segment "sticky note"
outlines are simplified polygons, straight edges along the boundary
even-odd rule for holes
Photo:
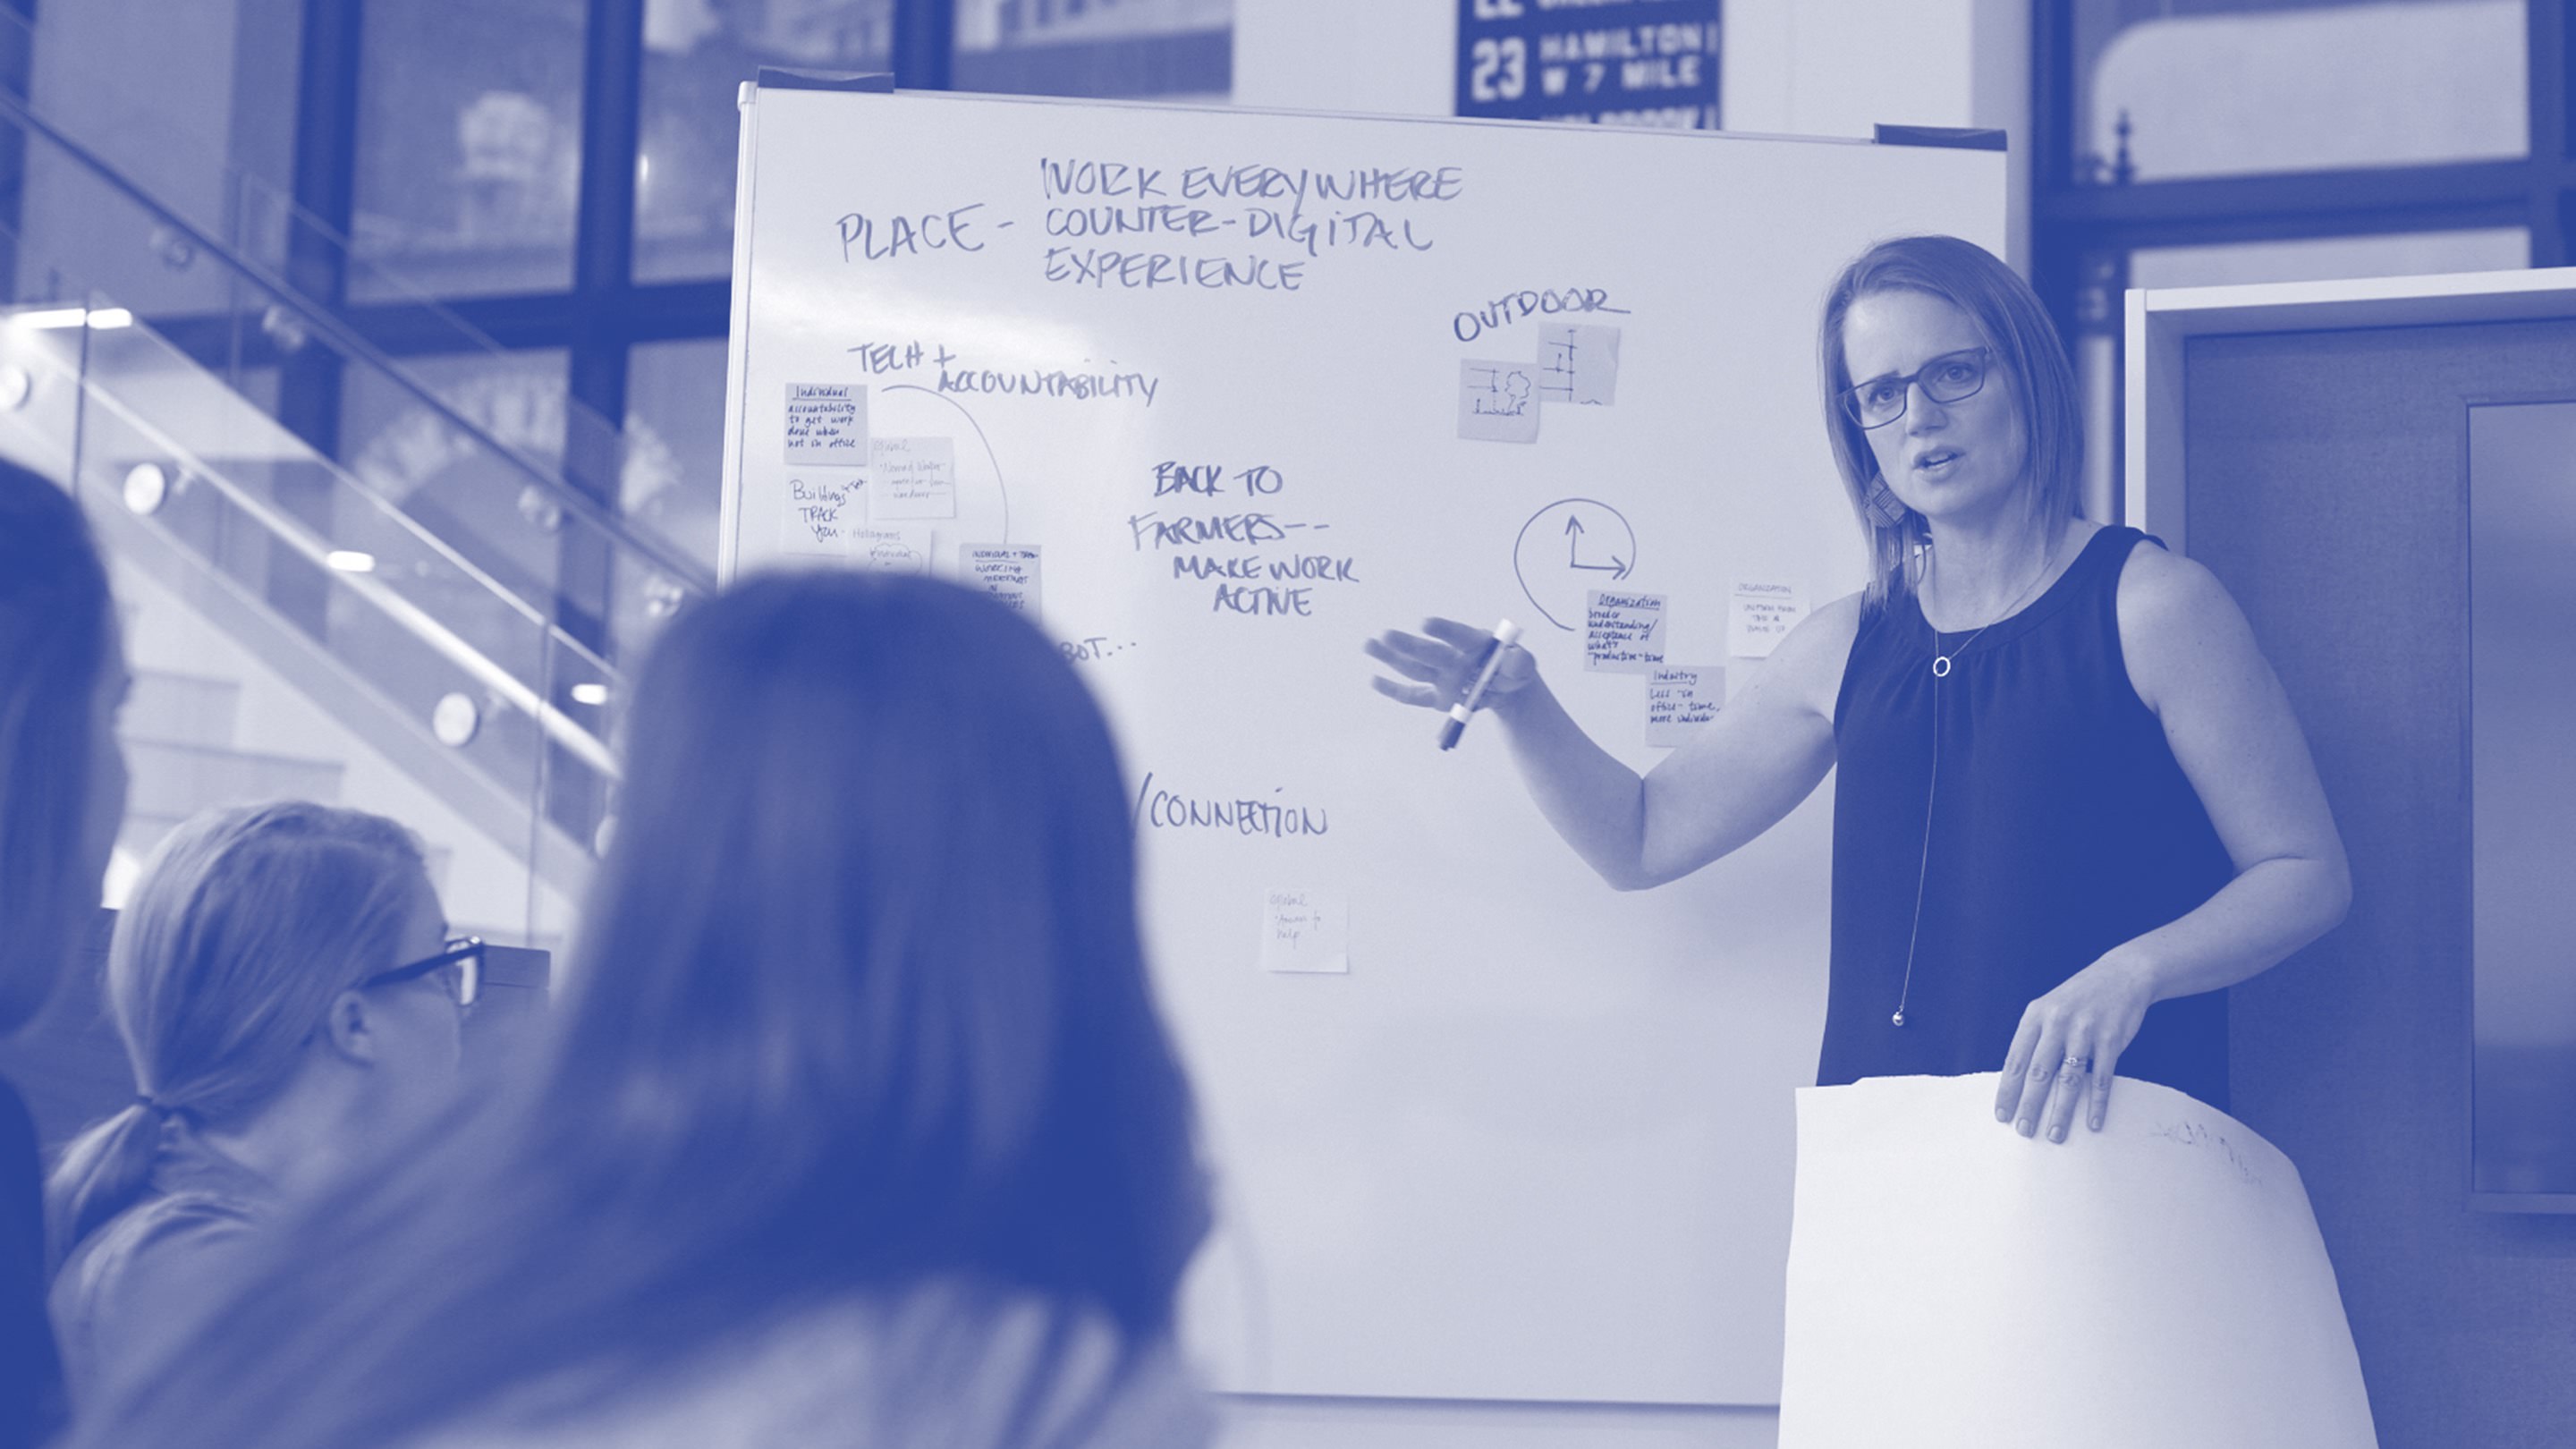
[[[1659,594],[1593,590],[1587,592],[1585,639],[1585,668],[1590,671],[1647,674],[1664,661],[1665,633],[1665,597]]]
[[[1729,654],[1736,657],[1765,658],[1807,612],[1802,590],[1793,585],[1774,583],[1738,583],[1730,603],[1727,636]]]
[[[818,464],[859,468],[869,461],[865,386],[848,384],[788,384],[787,391],[785,434],[785,459],[791,465]]]
[[[851,529],[853,540],[852,555],[863,567],[878,571],[926,575],[930,569],[932,533],[927,527],[860,524]]]
[[[1034,617],[1040,608],[1040,551],[1037,545],[1015,544],[977,544],[960,547],[960,560],[966,579],[1026,615]]]
[[[781,519],[780,548],[788,553],[845,556],[856,550],[853,530],[859,526],[858,480],[853,474],[796,474],[787,479],[785,509]]]
[[[954,443],[947,437],[880,437],[870,440],[867,510],[871,521],[955,518],[957,509]]]
[[[1261,946],[1261,968],[1271,972],[1348,974],[1349,970],[1346,905],[1338,894],[1314,889],[1270,888],[1263,892]]]
[[[1607,326],[1566,324],[1542,326],[1538,350],[1540,399],[1544,402],[1607,406],[1615,401],[1621,330]]]
[[[1681,746],[1716,717],[1725,704],[1726,670],[1720,666],[1658,666],[1649,671],[1646,704],[1645,742],[1649,747],[1668,748]]]
[[[1526,443],[1537,440],[1539,424],[1538,374],[1534,363],[1492,361],[1461,362],[1457,435],[1462,439]]]

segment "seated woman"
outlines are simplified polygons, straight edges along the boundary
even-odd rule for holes
[[[1140,959],[1128,802],[1105,719],[1069,665],[1040,633],[993,599],[929,579],[821,573],[757,579],[675,621],[634,689],[619,826],[596,878],[549,1050],[524,1079],[487,1088],[276,1233],[253,1281],[81,1428],[78,1444],[236,1449],[641,1446],[1196,1446],[1212,1437],[1212,1417],[1171,1346],[1176,1287],[1208,1221],[1190,1097]]]
[[[47,1190],[58,1270],[50,1300],[75,1411],[223,1282],[216,1269],[288,1200],[314,1193],[362,1147],[430,1115],[458,1062],[461,1013],[478,979],[480,942],[451,943],[416,840],[389,819],[311,804],[287,803],[212,811],[181,825],[158,847],[113,933],[104,992],[138,1085],[136,1102],[71,1143]]]

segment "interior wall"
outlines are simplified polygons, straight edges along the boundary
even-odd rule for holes
[[[2338,931],[2232,994],[2231,1070],[2236,1114],[2282,1148],[2300,1168],[2337,1270],[2385,1449],[2563,1445],[2576,1418],[2576,1217],[2477,1213],[2468,1208],[2471,918],[2467,735],[2467,401],[2576,395],[2576,322],[2549,322],[2195,339],[2186,363],[2186,516],[2191,554],[2214,570],[2242,604],[2302,720],[2352,860],[2356,901]]]

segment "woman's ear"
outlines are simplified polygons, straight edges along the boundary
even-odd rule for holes
[[[368,1007],[361,993],[351,990],[342,992],[331,1002],[324,1024],[324,1035],[332,1050],[345,1060],[357,1065],[373,1066],[378,1052]]]
[[[1883,476],[1874,474],[1864,492],[1864,508],[1871,521],[1880,528],[1895,528],[1902,524],[1908,513],[1906,506],[1885,482]]]

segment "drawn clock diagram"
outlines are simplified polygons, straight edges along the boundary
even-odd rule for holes
[[[1519,584],[1534,608],[1559,629],[1574,631],[1584,616],[1587,592],[1627,578],[1635,566],[1638,551],[1635,533],[1624,516],[1608,504],[1588,498],[1568,498],[1548,504],[1525,523],[1516,541],[1514,563]]]

